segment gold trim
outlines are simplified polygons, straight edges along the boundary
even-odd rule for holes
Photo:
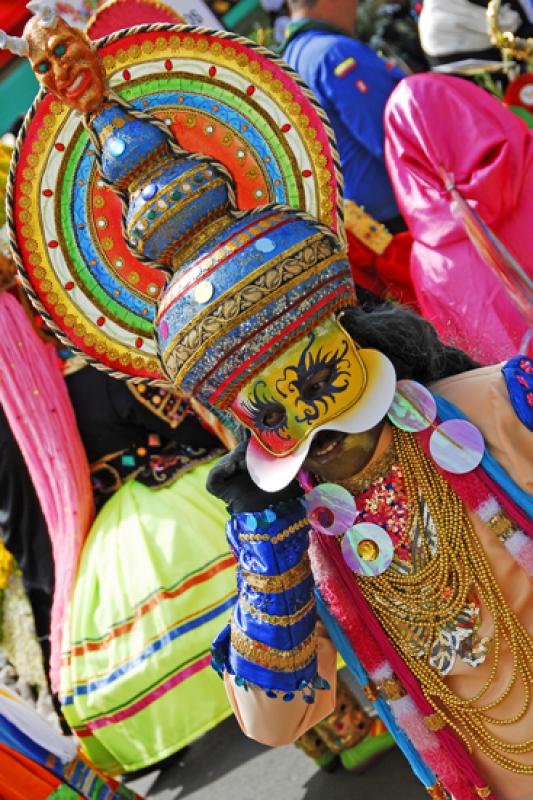
[[[428,730],[435,732],[444,728],[447,724],[443,717],[437,712],[433,713],[424,717],[424,722]]]
[[[315,656],[317,644],[316,635],[314,631],[300,644],[289,650],[278,650],[249,637],[232,624],[231,631],[231,644],[239,655],[263,667],[282,672],[293,672],[308,665]]]
[[[353,200],[344,200],[345,230],[349,232],[359,241],[365,246],[378,255],[383,254],[392,240],[393,236],[384,225],[373,218],[363,207],[358,205]]]
[[[529,61],[533,58],[533,37],[525,38],[518,37],[513,33],[509,31],[502,32],[499,21],[499,16],[501,0],[490,0],[487,10],[489,33],[491,43],[500,49],[505,60],[508,60],[511,56],[517,59]]]
[[[265,575],[259,575],[242,569],[242,575],[252,590],[267,593],[280,593],[295,587],[311,574],[309,558],[306,552],[302,561],[292,568],[278,575],[273,576]]]
[[[393,676],[382,681],[380,685],[381,691],[386,695],[389,700],[394,701],[399,700],[407,694],[403,686],[397,677]]]
[[[307,517],[298,521],[272,538],[269,533],[261,534],[239,534],[239,539],[242,541],[269,541],[273,544],[277,544],[310,524]]]
[[[362,687],[364,693],[367,699],[371,702],[375,702],[380,696],[380,692],[373,682],[369,680],[369,683]]]
[[[192,240],[188,244],[186,240],[182,243],[180,239],[170,245],[161,257],[170,267],[175,272],[179,270],[185,263],[192,260],[200,248],[213,239],[224,230],[227,226],[235,221],[234,217],[232,216],[227,202],[213,210],[211,219],[206,218],[195,228],[190,231],[189,235]]]
[[[503,511],[500,511],[490,518],[486,524],[503,543],[513,536],[516,530],[513,524]]]
[[[178,409],[180,405],[185,399],[175,388],[167,389],[165,395],[161,396],[161,403],[159,407],[152,404],[144,396],[145,388],[145,384],[135,384],[127,380],[126,385],[130,392],[136,400],[173,429],[177,428],[183,420],[187,414],[187,409],[176,419],[171,419],[170,414]],[[164,413],[163,408],[167,406],[169,396],[174,397],[174,403],[167,413]]]
[[[310,610],[315,607],[315,600],[312,596],[309,601],[298,611],[293,614],[287,615],[271,615],[265,612],[260,611],[247,601],[241,596],[239,600],[241,607],[251,615],[262,622],[276,626],[287,627],[296,624],[308,614]]]
[[[449,796],[440,782],[441,781],[437,781],[433,786],[427,787],[426,786],[429,797],[433,800],[450,800]]]

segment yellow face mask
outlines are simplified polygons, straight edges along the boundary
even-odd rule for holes
[[[233,412],[242,424],[249,428],[262,447],[274,456],[282,457],[294,452],[311,433],[345,412],[359,401],[367,384],[367,370],[356,345],[333,316],[318,326],[300,342],[293,345],[251,380],[241,391],[231,406]]]

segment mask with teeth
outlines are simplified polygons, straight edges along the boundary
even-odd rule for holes
[[[103,100],[106,88],[105,74],[100,60],[83,33],[73,28],[58,16],[48,20],[40,16],[35,16],[30,19],[25,28],[23,37],[28,47],[27,53],[33,70],[41,85],[67,105],[83,113],[93,112]]]

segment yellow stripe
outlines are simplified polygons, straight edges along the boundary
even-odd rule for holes
[[[349,57],[342,62],[334,69],[334,75],[338,76],[342,75],[346,69],[355,64],[355,60],[353,57]]]

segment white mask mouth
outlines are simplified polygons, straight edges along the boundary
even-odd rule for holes
[[[275,456],[264,449],[256,439],[252,436],[247,449],[246,458],[247,468],[252,479],[261,490],[268,492],[277,492],[286,487],[296,476],[308,455],[313,440],[318,433],[328,430],[348,434],[362,433],[371,429],[385,416],[392,402],[396,386],[396,377],[394,368],[390,360],[377,350],[361,349],[359,353],[367,370],[367,384],[361,397],[352,407],[337,417],[317,427],[302,443],[296,450],[286,456]]]

